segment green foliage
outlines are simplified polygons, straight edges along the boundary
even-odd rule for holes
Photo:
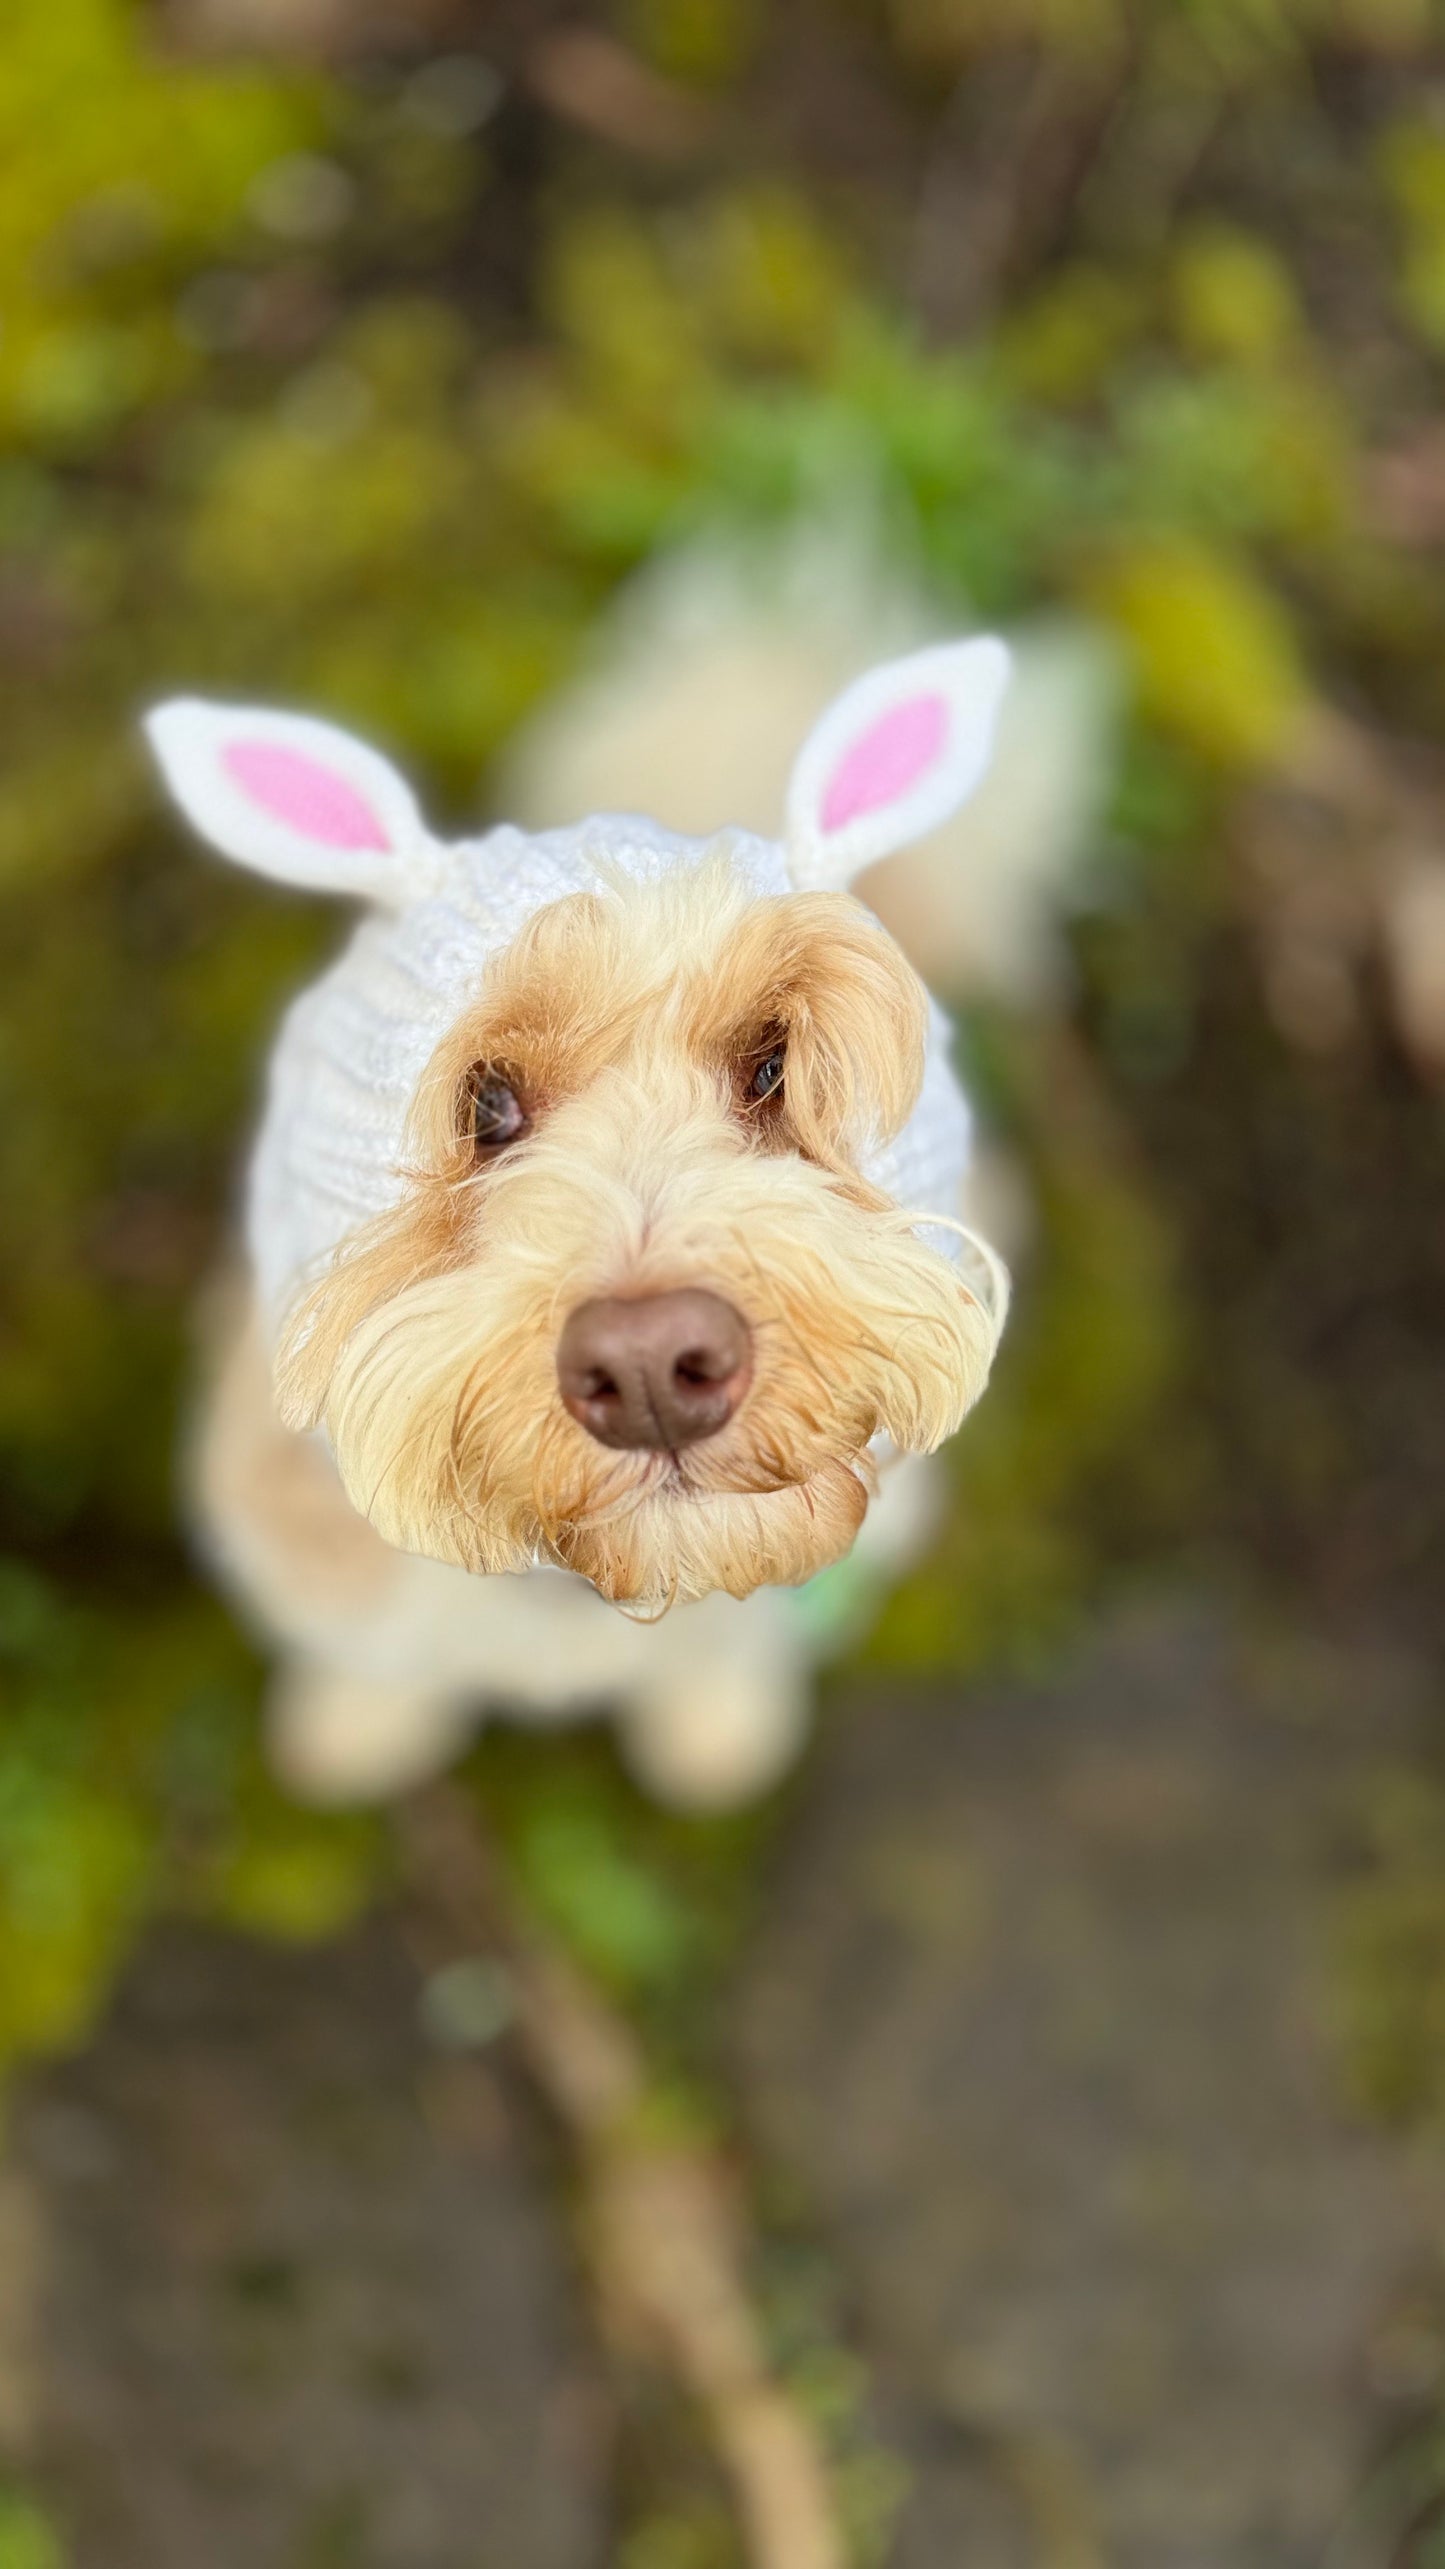
[[[1215,222],[1194,226],[1180,241],[1168,282],[1175,327],[1184,347],[1204,361],[1220,360],[1250,366],[1269,365],[1296,352],[1307,334],[1302,307],[1288,266],[1270,246],[1236,225]]]
[[[1289,622],[1281,605],[1242,563],[1197,541],[1174,538],[1139,543],[1123,549],[1093,575],[1093,597],[1130,649],[1142,711],[1219,767],[1248,769],[1280,756],[1306,702],[1306,688]]]
[[[759,37],[761,13],[756,0],[676,0],[630,0],[621,14],[627,33],[640,49],[661,71],[708,88],[733,82],[743,68]]]
[[[690,2495],[687,2501],[648,2509],[645,2519],[634,2524],[623,2537],[618,2569],[740,2569],[737,2532],[722,2495],[712,2490]]]
[[[15,1559],[0,1560],[0,2050],[0,2064],[17,2051],[65,2050],[83,2033],[136,1924],[159,1898],[262,1932],[302,1938],[332,1931],[363,1905],[377,1879],[378,1835],[370,1824],[297,1812],[263,1776],[254,1735],[254,1670],[221,1610],[192,1593],[141,1608],[78,1599]]]
[[[643,1987],[669,1975],[685,1958],[695,1930],[689,1910],[654,1872],[638,1861],[596,1805],[569,1795],[549,1797],[526,1816],[518,1850],[520,1869],[535,1901],[596,1971],[625,1987]]]
[[[1372,1787],[1364,1814],[1365,1860],[1337,1905],[1334,1986],[1336,2024],[1346,2076],[1362,2106],[1387,2122],[1440,2126],[1445,2116],[1445,1789],[1413,1769],[1390,1771]]]
[[[1150,320],[1147,297],[1139,282],[1094,262],[1075,261],[1050,278],[1005,321],[999,335],[999,353],[1009,382],[1020,394],[1047,404],[1079,404],[1106,392],[1110,374],[1141,340]]]
[[[124,1931],[138,1914],[148,1888],[150,1847],[142,1821],[129,1796],[117,1790],[120,1742],[136,1723],[137,1701],[108,1633],[82,1618],[22,1565],[7,1562],[0,1577],[0,1648],[8,1682],[5,1751],[0,1777],[0,2055],[19,2048],[63,2046],[79,2032]]]
[[[747,1916],[748,1892],[769,1815],[755,1812],[705,1820],[681,1818],[656,1806],[625,1779],[607,1735],[590,1729],[574,1737],[499,1731],[485,1735],[469,1769],[487,1824],[520,1895],[592,1972],[650,2028],[673,2085],[656,2100],[665,2120],[680,2096],[689,2117],[697,2109],[687,2087],[700,2066],[697,2046],[706,2000]]]
[[[1019,1060],[1016,1036],[995,1074],[1013,1089],[1011,1122],[1029,1151],[1048,1251],[1014,1314],[995,1382],[952,1457],[958,1492],[956,1512],[935,1557],[889,1599],[870,1647],[874,1657],[922,1669],[1038,1661],[1056,1646],[1097,1579],[1107,1512],[1101,1505],[1110,1476],[1123,1470],[1149,1491],[1162,1523],[1180,1521],[1189,1461],[1176,1424],[1166,1450],[1157,1441],[1175,1389],[1182,1323],[1168,1231],[1125,1163],[1078,1063]]]
[[[128,415],[177,388],[194,363],[158,288],[232,230],[256,175],[315,132],[320,102],[301,82],[245,72],[205,70],[166,62],[143,39],[137,12],[124,0],[17,0],[7,18],[4,77],[0,84],[0,303],[7,321],[0,347],[0,424],[44,450],[70,454],[113,432]]]
[[[1394,125],[1382,139],[1379,157],[1382,175],[1393,200],[1404,239],[1399,294],[1404,312],[1426,340],[1437,347],[1445,343],[1445,139],[1429,121],[1407,118]]]
[[[30,2499],[0,2486],[0,2569],[65,2569],[66,2549],[47,2516]]]

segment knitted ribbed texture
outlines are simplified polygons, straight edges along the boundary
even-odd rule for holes
[[[420,1078],[441,1039],[478,992],[485,965],[543,905],[579,890],[605,888],[606,873],[653,879],[674,866],[693,866],[720,842],[680,838],[632,816],[606,816],[534,837],[507,826],[452,848],[441,889],[399,912],[368,911],[338,961],[290,1008],[273,1053],[266,1106],[249,1182],[248,1237],[264,1311],[274,1332],[301,1288],[323,1271],[335,1250],[359,1225],[391,1207],[401,1195],[406,1126]],[[867,1176],[900,1205],[921,1215],[957,1217],[969,1154],[970,1114],[949,1063],[949,1022],[931,1002],[927,1063],[919,1103],[899,1136],[864,1164]],[[725,842],[750,889],[762,899],[791,890],[781,847],[742,833],[727,833]],[[939,1228],[929,1238],[946,1255],[958,1252],[955,1236]]]

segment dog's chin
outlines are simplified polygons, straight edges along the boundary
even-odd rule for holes
[[[569,1439],[557,1439],[571,1467],[538,1474],[524,1490],[433,1481],[424,1492],[393,1475],[371,1495],[370,1520],[396,1546],[481,1574],[522,1572],[544,1563],[585,1577],[607,1602],[645,1617],[720,1590],[740,1598],[765,1585],[798,1585],[847,1554],[864,1519],[877,1476],[866,1448],[844,1458],[812,1460],[784,1481],[757,1459],[735,1454],[731,1471],[712,1462],[706,1474],[663,1455],[576,1456]],[[352,1499],[361,1497],[344,1442],[337,1456]],[[548,1439],[538,1437],[539,1461],[546,1456]]]
[[[721,1590],[741,1599],[763,1585],[798,1585],[847,1554],[867,1511],[873,1475],[866,1455],[822,1464],[800,1483],[759,1491],[656,1484],[630,1506],[595,1521],[581,1520],[555,1528],[547,1544],[547,1557],[588,1579],[606,1600],[632,1613],[647,1614]]]

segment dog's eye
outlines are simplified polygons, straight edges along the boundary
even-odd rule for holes
[[[780,1043],[774,1047],[756,1067],[749,1086],[749,1095],[754,1100],[765,1101],[780,1094],[783,1086],[786,1054],[786,1047]]]
[[[480,1065],[471,1073],[467,1087],[467,1109],[469,1137],[480,1151],[495,1152],[520,1137],[528,1128],[528,1117],[514,1087],[503,1073],[487,1065]]]

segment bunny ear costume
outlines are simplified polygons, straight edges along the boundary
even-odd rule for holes
[[[360,898],[369,906],[339,960],[294,1003],[279,1034],[250,1182],[246,1229],[263,1313],[271,1330],[344,1240],[400,1196],[408,1115],[427,1061],[478,989],[485,967],[540,907],[623,876],[641,880],[696,863],[720,843],[680,837],[634,815],[606,815],[533,836],[506,825],[449,846],[431,836],[404,781],[382,757],[344,732],[306,717],[180,699],[151,714],[148,732],[176,797],[198,829],[235,860],[281,879]],[[805,741],[793,772],[783,841],[725,832],[730,859],[756,898],[845,885],[865,866],[932,828],[982,781],[1009,664],[1003,644],[985,637],[933,647],[869,672],[837,698]],[[865,1161],[863,1175],[921,1220],[956,1217],[970,1151],[970,1112],[948,1062],[948,1021],[932,1002],[923,1089],[903,1130]],[[959,1254],[958,1236],[941,1226],[932,1236],[944,1254]]]

